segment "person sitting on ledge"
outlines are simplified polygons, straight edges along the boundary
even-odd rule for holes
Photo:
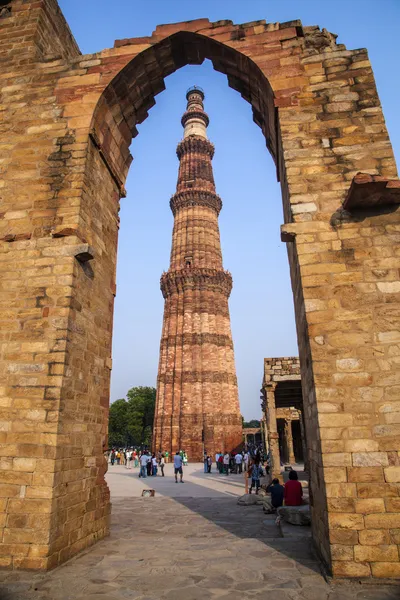
[[[284,500],[285,506],[299,506],[303,504],[303,490],[300,481],[298,481],[298,475],[296,471],[292,470],[289,473],[289,479],[286,483],[284,487]]]
[[[270,500],[271,504],[271,508],[275,510],[283,505],[284,495],[284,486],[280,484],[279,480],[276,477],[267,488],[266,490],[271,496]]]

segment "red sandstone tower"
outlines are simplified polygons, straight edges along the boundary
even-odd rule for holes
[[[231,451],[242,443],[242,429],[228,301],[232,287],[232,276],[223,269],[218,218],[223,203],[216,193],[211,162],[214,154],[214,146],[207,138],[206,129],[210,120],[203,107],[204,93],[195,86],[187,92],[187,108],[182,118],[184,137],[176,149],[180,164],[176,192],[169,203],[174,216],[174,226],[169,270],[161,276],[161,287],[165,303],[157,386],[157,395],[152,448],[174,453],[180,449],[187,451],[190,461],[202,460],[204,450],[213,455],[217,451]]]

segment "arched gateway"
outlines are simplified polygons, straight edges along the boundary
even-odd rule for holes
[[[1,297],[0,502],[3,509],[0,565],[41,569],[54,567],[108,532],[109,497],[104,478],[103,445],[106,441],[119,202],[131,159],[129,147],[137,123],[144,120],[156,94],[164,89],[163,78],[182,66],[209,59],[252,106],[255,120],[262,129],[281,180],[285,223],[281,234],[288,245],[299,344],[312,496],[313,537],[320,554],[336,576],[399,577],[400,479],[399,369],[400,353],[399,217],[396,210],[400,195],[395,163],[366,50],[350,51],[335,42],[335,36],[316,27],[303,27],[299,21],[281,24],[195,21],[157,27],[151,37],[117,41],[114,48],[82,57],[54,0],[11,0],[0,18],[1,103],[0,178]]]

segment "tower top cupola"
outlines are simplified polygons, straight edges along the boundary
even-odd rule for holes
[[[204,110],[203,102],[205,95],[202,89],[196,85],[187,90],[186,96],[187,102],[186,112],[183,114],[181,122],[184,129],[184,139],[190,136],[198,136],[207,139],[206,129],[209,123],[209,118],[207,114]]]

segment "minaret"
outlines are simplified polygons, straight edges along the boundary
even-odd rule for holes
[[[214,154],[214,147],[207,137],[208,116],[203,107],[204,93],[200,88],[192,87],[186,94],[187,108],[182,118],[184,136],[176,150],[180,162],[176,194],[171,197],[170,206],[174,216],[174,225],[169,270],[161,276],[161,288],[165,303],[157,386],[157,395],[153,437],[153,449],[173,453],[181,449],[187,452],[190,461],[202,460],[204,451],[214,456],[216,451],[231,451],[242,444],[242,429],[228,301],[232,287],[232,275],[223,269],[218,218],[223,203],[216,193],[211,161]]]

